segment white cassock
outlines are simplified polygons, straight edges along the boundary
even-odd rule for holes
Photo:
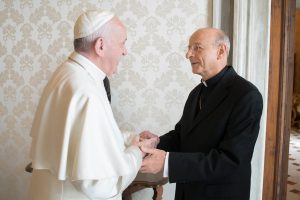
[[[103,83],[105,74],[91,62],[86,58],[75,52],[70,55],[69,59],[58,68],[55,72],[45,88],[41,97],[36,113],[31,133],[32,139],[32,145],[31,152],[33,167],[33,171],[29,199],[32,200],[52,200],[121,199],[121,194],[126,187],[133,181],[141,165],[142,159],[142,154],[138,147],[130,145],[133,135],[121,133],[114,118],[106,93]]]

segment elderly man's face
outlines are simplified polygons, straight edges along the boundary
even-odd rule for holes
[[[113,26],[110,33],[108,40],[106,41],[107,49],[106,47],[105,59],[108,66],[108,68],[107,75],[111,75],[117,72],[117,68],[120,60],[123,55],[124,57],[128,53],[125,45],[127,38],[126,28],[124,26],[119,19],[115,18],[113,22]]]
[[[215,42],[215,38],[214,34],[209,31],[202,31],[204,30],[196,32],[190,37],[188,49],[186,54],[186,58],[189,59],[192,67],[192,73],[197,74],[201,75],[204,80],[206,80],[213,76],[214,69],[218,54],[218,47],[216,47]]]

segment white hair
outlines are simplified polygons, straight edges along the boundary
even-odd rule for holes
[[[220,30],[218,33],[215,43],[217,46],[221,44],[224,44],[226,47],[226,51],[227,55],[229,55],[230,49],[230,42],[229,38],[225,33],[224,31]]]
[[[74,49],[77,52],[89,52],[90,50],[93,46],[97,38],[98,39],[99,37],[103,37],[108,35],[106,34],[109,30],[110,24],[110,22],[109,22],[105,24],[96,31],[90,35],[85,37],[76,39],[73,41]]]

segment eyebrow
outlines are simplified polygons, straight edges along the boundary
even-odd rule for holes
[[[203,44],[199,42],[194,42],[196,43],[189,44],[189,46],[196,45],[198,45],[202,47],[203,45]]]

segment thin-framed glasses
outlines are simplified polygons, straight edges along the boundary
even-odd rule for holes
[[[192,51],[194,53],[195,52],[199,52],[204,49],[202,45],[199,43],[194,43],[194,44],[187,46],[186,52]]]

